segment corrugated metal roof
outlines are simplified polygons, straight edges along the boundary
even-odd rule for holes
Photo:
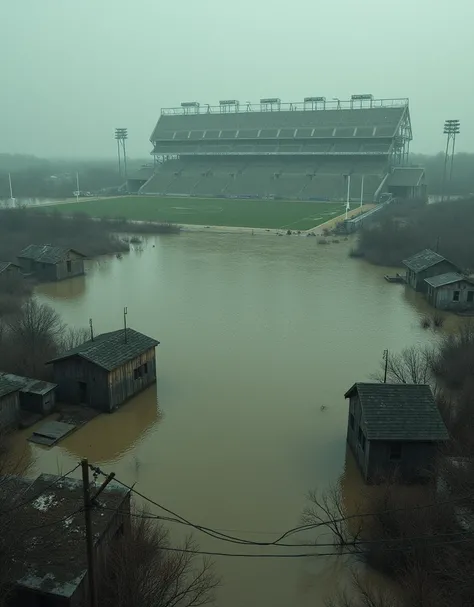
[[[30,259],[39,262],[50,264],[55,264],[62,261],[67,258],[68,254],[72,251],[77,254],[84,257],[86,256],[74,249],[57,246],[48,245],[39,245],[31,244],[21,251],[17,258]]]
[[[0,398],[9,394],[16,391],[19,391],[21,387],[21,384],[10,379],[3,374],[0,377]]]
[[[424,280],[431,286],[435,288],[444,286],[463,280],[470,283],[474,282],[461,274],[456,272],[449,272],[443,274],[427,278]]]
[[[11,266],[16,268],[20,268],[21,267],[12,262],[6,261],[0,261],[0,274]]]
[[[411,187],[419,186],[422,182],[425,172],[423,168],[406,167],[394,168],[392,175],[388,176],[387,183],[388,186]]]
[[[23,392],[27,392],[37,394],[44,395],[53,390],[57,387],[57,384],[26,377],[8,373],[4,373],[2,377],[21,386],[20,391]]]
[[[127,328],[126,333],[126,342],[124,329],[102,334],[76,347],[49,361],[49,364],[75,356],[83,358],[109,371],[114,369],[137,357],[146,351],[159,345],[159,341],[147,336],[132,329]]]
[[[433,251],[429,249],[426,249],[401,262],[404,264],[404,265],[415,272],[420,272],[441,262],[446,260],[444,257]]]
[[[368,440],[411,441],[443,441],[448,439],[449,435],[437,407],[429,385],[405,384],[357,383],[345,394],[346,398],[357,392],[360,399]]]

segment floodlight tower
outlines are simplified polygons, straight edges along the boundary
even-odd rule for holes
[[[117,140],[118,164],[119,174],[122,175],[121,166],[121,155],[123,162],[123,174],[126,179],[127,177],[127,170],[126,147],[126,141],[128,138],[128,128],[115,128],[115,139]]]
[[[447,136],[446,146],[444,166],[442,194],[442,201],[444,200],[446,188],[446,182],[448,163],[450,160],[450,170],[449,179],[451,182],[453,170],[456,135],[460,133],[460,121],[456,119],[445,120],[443,133]],[[450,143],[451,145],[451,151],[450,148]]]

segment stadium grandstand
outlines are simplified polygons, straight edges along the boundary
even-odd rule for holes
[[[235,100],[222,101],[215,107],[188,101],[177,108],[163,109],[151,137],[155,166],[153,173],[144,171],[140,181],[135,181],[135,190],[142,194],[211,197],[295,199],[306,200],[353,200],[376,201],[386,189],[394,169],[407,163],[410,143],[412,136],[408,99],[377,100],[370,95],[353,95],[349,101],[327,101],[322,97],[309,97],[300,103],[283,104],[278,98],[261,99],[260,104],[242,106]]]

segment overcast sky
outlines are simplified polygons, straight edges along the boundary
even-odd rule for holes
[[[412,151],[436,153],[443,148],[442,122],[448,117],[462,120],[458,150],[474,152],[473,76],[474,72],[474,0],[249,0],[0,0],[1,109],[0,114],[0,152],[31,153],[40,156],[106,157],[115,155],[114,128],[121,125],[129,128],[129,156],[146,156],[150,150],[149,137],[162,108],[177,105],[190,99],[213,104],[222,99],[257,100],[261,97],[279,97],[285,101],[297,101],[308,95],[347,98],[353,93],[373,93],[375,97],[409,97],[414,135]]]

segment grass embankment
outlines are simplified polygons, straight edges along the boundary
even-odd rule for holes
[[[157,222],[179,224],[279,229],[308,230],[344,213],[344,204],[338,203],[262,200],[181,198],[136,196],[138,197],[122,197],[83,201],[76,203],[58,205],[46,207],[42,210],[57,210],[63,213],[81,212],[94,217],[122,217],[129,220]]]

